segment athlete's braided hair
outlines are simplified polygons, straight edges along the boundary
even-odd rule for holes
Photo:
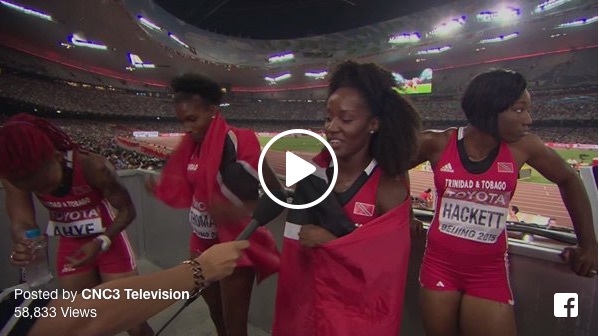
[[[171,82],[171,86],[175,94],[175,102],[191,98],[193,95],[197,95],[201,97],[206,106],[211,105],[219,106],[224,94],[220,85],[208,77],[194,73],[186,73],[186,74],[176,77]]]
[[[67,134],[46,120],[25,113],[21,113],[10,118],[6,122],[0,129],[0,176],[9,180],[24,178],[30,176],[51,159],[56,150],[63,151],[74,149],[76,145]]]

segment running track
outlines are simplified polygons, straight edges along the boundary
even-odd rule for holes
[[[547,217],[555,217],[559,226],[572,227],[572,222],[563,203],[557,186],[553,184],[542,184],[526,182],[519,182],[511,204],[519,207],[520,211],[527,213],[538,214]],[[411,170],[410,175],[412,193],[417,195],[424,190],[434,187],[433,178],[433,174],[429,172]],[[277,174],[285,175],[285,154],[282,152],[271,151],[265,156]],[[162,145],[171,148],[175,148],[181,138],[166,138],[148,138],[143,140],[145,141]],[[309,158],[314,154],[297,153],[300,157]]]

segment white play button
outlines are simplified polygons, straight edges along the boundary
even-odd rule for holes
[[[316,171],[316,167],[310,163],[301,158],[292,152],[286,151],[285,167],[286,171],[285,181],[286,187],[290,187],[298,182],[304,178],[310,175]]]
[[[258,176],[263,190],[273,201],[284,207],[292,209],[306,209],[316,205],[325,199],[332,191],[336,182],[338,174],[338,166],[335,154],[330,144],[321,136],[311,131],[302,129],[291,129],[278,134],[268,141],[261,152],[258,165]],[[331,156],[331,163],[333,167],[333,175],[330,181],[328,181],[329,185],[326,191],[316,199],[308,203],[302,204],[293,204],[282,201],[273,195],[264,181],[262,168],[266,153],[274,143],[283,137],[298,134],[304,136],[309,136],[313,137],[323,144],[329,152]],[[310,175],[319,173],[316,169],[325,170],[321,167],[319,168],[290,151],[286,151],[285,158],[285,172],[286,170],[285,183],[287,189]]]

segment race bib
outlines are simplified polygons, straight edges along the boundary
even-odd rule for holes
[[[213,219],[210,215],[206,210],[205,202],[198,202],[194,200],[191,209],[190,207],[189,220],[193,232],[201,239],[217,239],[217,233],[216,226]]]
[[[448,187],[443,195],[438,213],[439,219],[439,231],[449,235],[483,243],[495,243],[505,230],[508,211],[508,205],[510,197],[509,192],[492,192],[481,190],[456,190]]]
[[[87,236],[102,233],[106,230],[105,229],[102,224],[101,217],[96,209],[91,209],[87,210],[71,211],[66,212],[60,211],[52,211],[50,214],[50,220],[47,227],[46,233],[50,236],[61,236],[70,237]]]

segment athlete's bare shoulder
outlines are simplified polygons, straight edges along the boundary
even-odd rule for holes
[[[377,207],[379,214],[383,214],[404,202],[407,196],[408,192],[406,188],[407,182],[405,181],[403,176],[395,177],[382,173],[379,182],[377,189]]]
[[[102,156],[98,154],[87,152],[79,154],[79,160],[84,175],[88,183],[99,188],[112,183],[117,177],[114,167]]]
[[[513,156],[517,163],[521,166],[526,162],[532,157],[539,155],[544,156],[549,150],[549,148],[545,146],[545,144],[540,137],[535,134],[530,133],[532,134],[528,134],[516,142],[508,144]]]
[[[413,165],[414,166],[426,161],[430,161],[434,165],[439,159],[451,137],[457,129],[455,128],[450,128],[443,130],[436,130],[430,129],[422,132],[419,139],[419,149],[417,158]]]
[[[102,156],[98,154],[90,152],[84,151],[78,152],[78,159],[83,168],[87,172],[98,171],[102,169],[107,163],[106,159]]]
[[[424,130],[422,133],[423,140],[424,139],[428,141],[432,141],[438,143],[442,143],[443,145],[447,145],[446,144],[457,129],[458,128],[452,127],[444,130],[430,129]]]

